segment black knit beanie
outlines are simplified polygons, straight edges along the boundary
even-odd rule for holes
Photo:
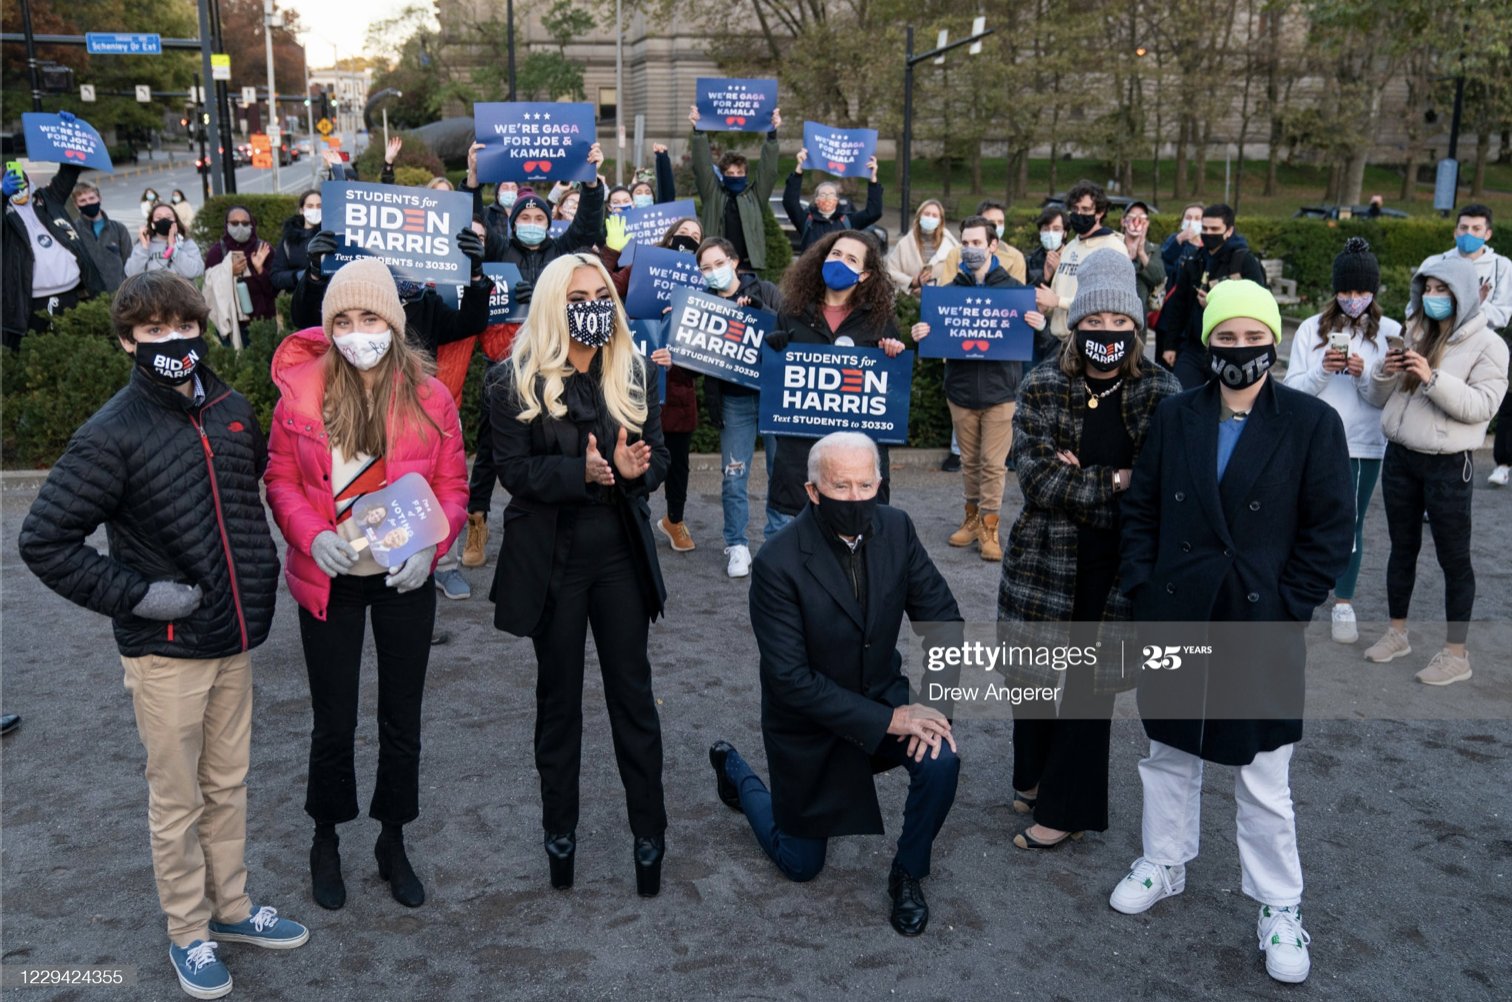
[[[1335,293],[1358,291],[1378,294],[1380,286],[1380,268],[1377,259],[1370,251],[1368,242],[1360,237],[1352,237],[1347,240],[1343,250],[1333,261],[1332,286]]]

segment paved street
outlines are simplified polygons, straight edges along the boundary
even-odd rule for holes
[[[149,164],[144,160],[141,165],[122,164],[122,176],[90,172],[84,176],[101,189],[101,199],[107,213],[130,227],[141,225],[140,205],[142,192],[150,187],[166,200],[174,189],[182,189],[196,209],[203,204],[201,181],[193,162],[198,153],[189,154],[179,145],[172,153],[174,160],[168,162],[164,153],[157,154],[161,165],[174,164],[166,169],[137,172],[131,168]],[[238,193],[267,194],[274,192],[273,171],[245,166],[236,170]],[[280,191],[296,193],[311,186],[312,176],[311,160],[304,158],[280,170]]]
[[[590,664],[577,887],[550,891],[540,841],[538,786],[530,754],[535,666],[529,643],[492,629],[488,568],[468,572],[476,597],[440,609],[451,643],[433,650],[426,704],[421,816],[407,835],[429,901],[414,912],[397,905],[377,878],[370,847],[378,826],[365,818],[341,828],[349,900],[342,912],[321,912],[308,896],[309,825],[302,809],[311,712],[294,604],[284,590],[270,641],[258,651],[248,853],[253,896],[312,926],[311,942],[287,955],[231,945],[221,951],[238,983],[234,998],[269,1000],[680,999],[1328,999],[1333,1000],[1512,999],[1506,932],[1512,925],[1512,846],[1507,793],[1512,767],[1512,684],[1507,625],[1512,619],[1512,492],[1484,489],[1485,453],[1476,469],[1477,618],[1470,640],[1476,678],[1442,691],[1412,680],[1442,637],[1442,626],[1414,632],[1415,656],[1376,667],[1337,647],[1317,669],[1332,690],[1413,720],[1390,722],[1353,711],[1310,723],[1292,764],[1314,974],[1298,989],[1270,982],[1254,943],[1256,906],[1240,894],[1230,769],[1208,769],[1201,857],[1188,867],[1187,892],[1136,918],[1111,912],[1106,895],[1139,851],[1141,725],[1114,722],[1110,830],[1046,854],[1012,847],[1010,725],[966,720],[959,729],[963,767],[958,801],[936,846],[927,934],[905,941],[888,928],[885,883],[893,840],[879,835],[832,841],[826,870],[810,884],[787,884],[757,848],[742,819],[718,803],[705,751],[713,739],[729,738],[763,773],[755,645],[749,630],[745,582],[724,578],[716,468],[694,469],[688,521],[699,548],[689,555],[661,550],[671,612],[651,633],[667,758],[668,859],[660,898],[635,897],[630,842],[599,684]],[[143,760],[108,623],[47,592],[18,562],[15,539],[36,483],[8,477],[0,498],[4,707],[26,721],[3,745],[4,964],[104,964],[136,968],[136,988],[16,989],[19,999],[177,999],[150,870]],[[937,473],[925,457],[895,477],[894,500],[910,512],[970,621],[993,619],[998,569],[942,543],[959,515],[959,477]],[[1358,604],[1363,620],[1383,619],[1386,534],[1379,495],[1374,502]],[[359,791],[369,793],[376,758],[370,651],[358,743]],[[1443,586],[1427,543],[1416,606],[1424,619],[1441,617]],[[884,817],[896,838],[906,781],[900,772],[879,778]],[[1011,475],[1005,515],[1021,503]],[[131,213],[144,181],[130,180]],[[168,174],[149,182],[166,195]]]

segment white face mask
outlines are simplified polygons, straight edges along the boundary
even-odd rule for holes
[[[1200,220],[1187,219],[1182,221],[1182,229],[1185,231],[1195,233],[1200,230],[1201,222]]]
[[[1047,251],[1056,251],[1061,247],[1063,239],[1063,231],[1045,230],[1040,232],[1040,240],[1043,248]]]
[[[939,217],[933,216],[920,216],[919,221],[920,229],[927,234],[933,233],[939,227],[940,221]]]
[[[322,219],[322,209],[318,208],[308,208],[303,211],[303,216],[307,223],[312,226],[319,226]]]
[[[392,343],[392,331],[388,329],[374,332],[355,332],[333,335],[332,340],[336,347],[353,367],[361,371],[366,371],[375,367],[389,351]]]

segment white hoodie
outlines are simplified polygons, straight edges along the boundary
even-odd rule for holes
[[[1318,333],[1322,314],[1303,320],[1292,341],[1285,385],[1319,397],[1337,411],[1345,427],[1350,459],[1382,459],[1387,443],[1381,424],[1382,408],[1369,400],[1371,373],[1384,358],[1387,349],[1386,337],[1401,334],[1401,324],[1382,316],[1374,341],[1364,338],[1364,318],[1353,322],[1347,329],[1350,334],[1350,354],[1359,354],[1365,359],[1362,374],[1356,377],[1343,373],[1330,373],[1323,368],[1323,360],[1328,348],[1326,342],[1320,345]]]

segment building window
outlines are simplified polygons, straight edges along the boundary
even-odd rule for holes
[[[617,92],[615,87],[600,87],[598,91],[598,106],[597,116],[600,121],[617,120]]]

